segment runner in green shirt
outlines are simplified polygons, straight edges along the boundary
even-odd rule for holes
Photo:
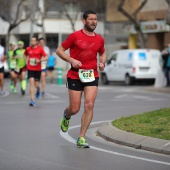
[[[14,52],[14,54],[13,54],[17,61],[17,64],[16,71],[20,80],[21,92],[23,96],[25,94],[26,86],[26,81],[25,77],[27,69],[26,66],[26,64],[24,56],[25,49],[24,48],[24,42],[22,41],[18,41],[18,47]]]
[[[10,44],[10,49],[7,54],[8,58],[8,64],[10,71],[11,80],[10,87],[13,91],[15,93],[17,93],[16,87],[17,83],[17,75],[15,71],[17,64],[16,60],[13,56],[13,55],[15,48],[15,43],[13,42],[11,43]]]

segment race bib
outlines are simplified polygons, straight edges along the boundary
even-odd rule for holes
[[[10,66],[10,68],[13,68],[11,69],[16,68],[16,61],[14,60],[15,61],[11,61]]]
[[[36,62],[36,58],[30,58],[30,65],[32,66],[36,66],[37,65]]]
[[[84,83],[91,82],[95,80],[94,74],[94,70],[93,69],[89,70],[79,69],[79,73],[78,71],[79,75],[80,81]]]
[[[46,61],[42,61],[44,62],[41,62],[41,68],[42,70],[46,69],[47,62]]]

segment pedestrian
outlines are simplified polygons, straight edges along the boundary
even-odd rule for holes
[[[94,105],[98,90],[98,85],[99,75],[98,73],[98,67],[100,71],[104,70],[106,59],[104,44],[104,39],[99,35],[94,32],[97,25],[97,16],[95,12],[91,11],[85,11],[83,15],[82,21],[84,25],[84,28],[69,35],[67,39],[57,48],[56,53],[59,57],[65,61],[69,62],[71,64],[71,68],[67,74],[67,79],[69,98],[69,105],[64,111],[63,117],[60,123],[62,132],[66,132],[68,130],[71,117],[79,112],[81,104],[82,93],[84,92],[84,111],[82,115],[80,132],[79,136],[77,140],[77,147],[82,148],[89,148],[89,146],[85,139],[85,135],[88,128],[92,120],[93,116],[93,111]],[[68,56],[65,51],[70,48],[70,53]],[[99,64],[97,64],[97,53],[99,53]]]
[[[21,93],[23,95],[25,95],[26,85],[27,84],[26,77],[26,73],[27,69],[26,62],[24,56],[25,49],[24,48],[24,42],[20,40],[19,42],[18,40],[18,48],[15,50],[13,55],[17,62],[17,65],[15,71],[16,72],[18,77],[20,81]]]
[[[4,48],[1,44],[1,40],[0,43],[0,94],[3,95],[5,94],[4,89],[4,66],[5,56],[5,52]]]
[[[17,75],[16,71],[17,63],[16,58],[12,55],[14,55],[15,48],[15,44],[16,43],[12,42],[9,44],[9,48],[10,48],[7,54],[8,60],[8,65],[10,72],[11,81],[10,84],[10,88],[12,89],[13,93],[17,93],[16,87],[17,83]]]
[[[43,98],[45,94],[46,79],[47,73],[47,61],[43,61],[41,64],[42,71],[41,72],[41,87],[42,91],[41,94]],[[44,38],[39,38],[39,44],[44,50],[48,58],[50,54],[50,50],[49,47],[46,46],[46,43]]]
[[[56,57],[52,55],[50,55],[48,59],[47,65],[48,75],[50,78],[50,82],[52,83],[54,78],[53,74],[54,68],[56,64]]]
[[[47,57],[46,54],[41,46],[38,45],[38,41],[37,37],[33,36],[31,39],[31,46],[27,47],[24,54],[25,54],[25,59],[27,64],[28,76],[30,87],[30,96],[31,100],[29,105],[31,106],[35,106],[35,98],[34,88],[35,86],[37,90],[36,94],[36,98],[39,98],[40,96],[40,88],[39,84],[41,76],[41,62],[43,61],[47,61]]]
[[[167,45],[169,46],[162,51],[163,64],[163,68],[165,76],[167,81],[167,86],[166,84],[167,87],[170,86],[170,44]]]

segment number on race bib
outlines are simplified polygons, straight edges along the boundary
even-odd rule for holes
[[[79,69],[79,77],[81,81],[81,82],[86,83],[87,82],[91,82],[95,80],[94,74],[94,70],[90,69],[92,70],[87,70]]]

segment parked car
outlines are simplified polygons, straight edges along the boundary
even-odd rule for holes
[[[106,65],[105,69],[101,73],[101,80],[103,84],[107,84],[111,81],[124,81],[126,85],[130,85],[134,84],[136,80],[155,80],[158,71],[161,67],[160,61],[161,57],[161,54],[159,50],[149,49],[139,49],[131,50],[127,49],[129,50],[122,50],[114,51],[109,58]]]

